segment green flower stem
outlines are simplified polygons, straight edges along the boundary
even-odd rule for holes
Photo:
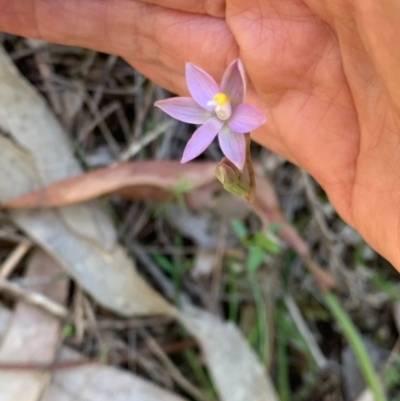
[[[366,383],[373,394],[375,401],[388,401],[385,395],[379,378],[374,369],[370,358],[359,333],[356,327],[345,310],[342,307],[336,295],[328,291],[323,294],[326,304],[334,317],[341,327],[346,338],[356,358]]]
[[[256,186],[255,181],[255,176],[252,162],[250,146],[251,146],[251,140],[250,133],[246,134],[245,133],[246,147],[246,155],[245,168],[247,171],[248,178],[250,186],[250,190],[249,191],[245,196],[245,200],[251,204],[254,201],[255,197]]]

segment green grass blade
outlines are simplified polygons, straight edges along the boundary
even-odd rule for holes
[[[325,292],[324,297],[326,304],[334,317],[341,327],[346,338],[355,356],[366,383],[373,394],[375,401],[388,401],[385,395],[379,378],[373,367],[372,363],[360,335],[356,327],[345,310],[342,307],[336,295],[330,292]]]

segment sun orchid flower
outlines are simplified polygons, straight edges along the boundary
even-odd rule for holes
[[[240,60],[236,59],[229,65],[224,74],[220,85],[206,72],[192,63],[186,63],[186,81],[191,97],[177,97],[158,101],[154,104],[175,119],[188,123],[201,125],[192,135],[184,150],[181,163],[185,163],[199,156],[211,143],[217,135],[222,152],[238,169],[242,170],[245,162],[246,146],[244,135],[257,128],[265,122],[265,116],[254,106],[243,102],[246,89],[246,84],[243,66]]]

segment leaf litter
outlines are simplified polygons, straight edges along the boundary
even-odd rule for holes
[[[15,210],[10,213],[11,219],[40,246],[51,254],[86,291],[100,304],[109,309],[122,315],[163,314],[181,316],[181,321],[185,324],[185,312],[178,313],[135,273],[135,268],[132,260],[128,259],[124,251],[115,241],[116,234],[104,208],[95,203],[88,203],[50,210]],[[6,127],[8,138],[3,137],[2,160],[3,179],[11,176],[14,182],[12,187],[2,187],[0,195],[3,201],[41,184],[48,184],[77,172],[79,168],[73,157],[61,128],[38,95],[19,75],[3,51],[0,56],[0,120]],[[223,380],[227,360],[220,359],[212,362],[212,369],[218,368],[215,378],[222,399],[229,400]],[[238,373],[236,382],[231,384],[230,393],[237,386],[246,399],[258,399],[252,396],[253,388],[245,388],[248,378],[243,384]],[[187,327],[203,346],[207,347],[208,339],[200,336],[187,323]],[[258,381],[262,384],[268,377],[260,374],[261,365],[254,359],[252,363],[259,365],[257,369]],[[243,359],[238,355],[234,370],[242,371]],[[239,335],[244,354],[251,353],[249,347]],[[236,349],[230,347],[233,356]],[[272,398],[267,393],[261,396]]]
[[[137,327],[156,321],[152,334],[163,350],[180,348],[179,356],[170,355],[170,360],[186,374],[202,388],[209,399],[216,399],[203,372],[208,369],[220,400],[263,399],[285,399],[285,392],[290,391],[294,399],[344,399],[335,370],[330,370],[341,347],[334,339],[341,335],[320,306],[320,293],[335,287],[348,296],[342,300],[365,331],[378,326],[390,331],[375,333],[374,340],[394,344],[395,335],[390,330],[390,319],[384,321],[375,308],[390,304],[390,296],[383,297],[371,287],[369,274],[357,275],[359,268],[352,271],[356,258],[372,273],[377,266],[386,271],[387,267],[358,237],[347,241],[346,226],[331,212],[321,190],[311,180],[297,177],[296,169],[264,151],[259,159],[259,186],[262,194],[253,213],[240,201],[222,197],[213,179],[213,162],[193,163],[193,167],[158,159],[179,157],[182,150],[181,138],[188,133],[181,125],[165,126],[156,111],[145,117],[153,96],[164,99],[165,93],[113,56],[42,43],[38,46],[24,46],[24,40],[6,38],[6,46],[16,43],[23,48],[13,51],[13,57],[39,89],[43,91],[68,133],[81,133],[78,137],[69,138],[38,95],[18,74],[5,55],[1,55],[0,82],[1,202],[20,201],[37,209],[9,209],[6,215],[39,246],[51,254],[91,299],[73,289],[73,326],[68,318],[62,330],[82,326],[83,340],[78,341],[73,331],[63,341],[85,352],[83,357],[63,345],[60,358],[83,359],[90,343],[95,356],[102,355],[102,344],[119,354],[115,364],[125,371],[97,363],[51,372],[52,379],[44,395],[46,401],[57,397],[91,399],[147,399],[137,389],[143,389],[150,399],[179,400],[188,395],[148,349],[143,359],[131,353],[137,346]],[[133,217],[154,208],[159,210],[138,227],[135,237],[123,236],[124,247],[118,245],[115,225],[130,211]],[[202,351],[186,349],[171,331],[170,323],[163,323],[162,316],[174,317],[194,336]],[[209,272],[197,278],[187,275],[187,265],[199,249],[208,253]],[[83,173],[79,163],[87,169],[100,149],[108,150],[102,164],[134,155],[134,162],[120,163]],[[239,242],[230,224],[234,217],[247,224],[243,238]],[[328,361],[328,370],[313,367],[312,358],[322,352]],[[291,306],[285,313],[274,313],[278,304],[288,298],[284,292],[292,293]],[[149,257],[146,262],[134,253],[133,240]],[[22,271],[18,270],[8,281],[25,291],[18,281]],[[294,228],[286,220],[299,221],[311,211],[312,217]],[[253,272],[243,270],[252,253],[261,256],[251,261]],[[127,123],[131,105],[137,113],[132,127]],[[137,368],[156,383],[151,384],[133,373]],[[275,350],[274,331],[286,339]],[[219,159],[213,146],[206,153],[206,159]],[[94,199],[107,194],[112,195],[110,204]],[[265,175],[266,170],[272,177],[280,199]],[[265,251],[264,246],[274,249],[275,245],[281,250],[275,255]],[[268,240],[260,242],[257,233],[260,228]],[[272,369],[276,391],[265,369]],[[20,297],[16,294],[4,296],[7,303]],[[153,128],[160,125],[167,128],[163,135]],[[285,243],[295,250],[294,257],[285,247]],[[291,380],[284,390],[285,376]],[[161,292],[179,308],[166,301]],[[149,154],[157,160],[148,163]],[[72,153],[70,143],[74,146],[76,159]],[[35,76],[35,64],[41,65]],[[140,261],[137,267],[131,257]],[[171,389],[167,393],[160,385]]]

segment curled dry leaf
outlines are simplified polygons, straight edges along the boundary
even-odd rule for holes
[[[127,198],[134,199],[149,197],[164,201],[171,193],[182,191],[183,193],[195,190],[215,180],[214,172],[215,164],[207,162],[203,163],[190,163],[183,165],[175,161],[139,161],[119,163],[74,176],[7,201],[2,206],[8,208],[28,208],[53,207],[73,204],[89,200],[106,194],[115,193]]]

